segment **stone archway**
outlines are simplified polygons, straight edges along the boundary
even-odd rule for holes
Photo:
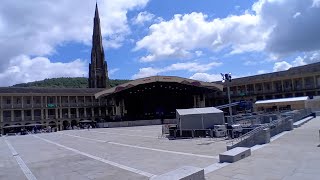
[[[63,122],[63,130],[67,130],[68,129],[70,125],[69,121],[65,120]]]
[[[72,120],[71,123],[72,130],[74,127],[74,126],[78,126],[78,124],[77,120]]]

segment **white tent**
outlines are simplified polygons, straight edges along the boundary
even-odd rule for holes
[[[181,109],[177,109],[176,112],[176,117],[178,120],[178,125],[180,129],[207,129],[212,127],[215,125],[219,125],[224,124],[224,115],[223,111],[213,107],[208,107],[206,108],[201,108]]]

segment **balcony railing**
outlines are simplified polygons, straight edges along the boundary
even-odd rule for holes
[[[32,119],[32,117],[30,116],[24,116],[24,120],[27,121],[31,121]]]
[[[36,108],[41,108],[41,104],[33,104],[33,107]]]
[[[76,114],[71,114],[70,117],[72,118],[76,118]]]
[[[6,122],[10,122],[11,121],[11,117],[3,117],[3,121]]]
[[[41,116],[34,116],[34,120],[41,120]]]
[[[24,103],[23,108],[32,108],[32,104],[25,104]]]
[[[314,85],[312,84],[306,84],[305,87],[305,89],[313,89],[314,87]]]
[[[14,117],[14,121],[22,121],[22,117]]]
[[[12,108],[12,104],[2,104],[2,107],[5,109],[11,109]]]
[[[93,102],[94,107],[95,106],[99,106],[100,103],[98,102]]]
[[[13,106],[12,107],[16,109],[18,109],[22,108],[22,104],[13,104]]]
[[[55,115],[48,115],[48,119],[55,119]]]

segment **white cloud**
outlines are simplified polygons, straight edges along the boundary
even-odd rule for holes
[[[273,70],[274,72],[287,70],[292,67],[292,65],[285,61],[280,61],[282,62],[276,62],[274,65]]]
[[[157,69],[150,67],[146,67],[148,68],[140,68],[138,73],[133,75],[132,78],[132,79],[136,79],[146,77],[152,76],[156,75],[161,72],[161,69]]]
[[[95,6],[95,2],[86,0],[54,0],[35,0],[31,1],[17,0],[2,0],[0,8],[0,71],[5,69],[11,59],[15,57],[23,54],[31,56],[42,56],[52,54],[57,46],[62,45],[68,42],[79,42],[91,45],[91,41],[93,25],[93,21]],[[127,22],[127,12],[134,9],[139,9],[143,7],[147,4],[148,0],[119,0],[115,1],[111,0],[98,0],[99,10],[101,21],[102,34],[108,41],[107,45],[111,45],[111,47],[119,47],[127,34],[131,32]]]
[[[313,7],[320,7],[320,0],[313,0],[312,8]]]
[[[142,25],[146,22],[148,22],[152,21],[155,17],[155,15],[151,13],[144,11],[142,12],[140,12],[137,16],[132,19],[133,24]]]
[[[293,17],[294,18],[296,18],[302,14],[299,12],[298,12],[294,14]]]
[[[229,16],[223,19],[217,19],[209,20],[206,14],[192,12],[194,13],[182,15],[178,14],[170,20],[151,25],[149,29],[149,34],[136,43],[134,50],[147,49],[150,54],[141,58],[141,61],[145,61],[149,62],[164,58],[185,58],[190,56],[190,51],[201,48],[211,49],[213,51],[222,49],[229,46],[232,48],[232,53],[238,53],[252,51],[262,50],[265,46],[264,42],[269,32],[267,27],[260,29],[259,23],[260,21],[259,17],[247,13],[240,16]]]
[[[320,12],[318,8],[320,5],[320,0],[283,0],[279,1],[273,0],[259,0],[249,9],[240,15],[230,15],[224,18],[209,19],[206,14],[193,12],[189,14],[176,14],[170,21],[163,21],[154,24],[149,27],[149,34],[137,42],[134,50],[146,49],[148,54],[141,58],[141,61],[149,62],[167,58],[188,58],[193,50],[204,48],[214,51],[218,51],[224,49],[230,50],[230,54],[257,51],[265,51],[274,55],[272,56],[284,56],[298,52],[308,52],[320,49],[320,37],[317,32],[320,32]]]
[[[245,66],[249,66],[256,65],[259,63],[255,61],[253,61],[247,60],[249,61],[245,61],[244,64]]]
[[[121,69],[118,68],[114,68],[108,71],[109,75],[110,76],[114,75],[114,74]]]
[[[19,83],[24,83],[33,81],[40,80],[47,78],[64,77],[78,77],[87,76],[87,62],[83,61],[84,60],[77,59],[67,63],[55,62],[51,62],[48,58],[44,57],[39,57],[31,58],[28,56],[23,55],[17,57],[10,60],[9,65],[6,70],[0,73],[0,86],[8,86],[13,85]]]
[[[263,2],[260,14],[261,14],[261,18],[265,24],[271,24],[275,25],[275,26],[266,43],[266,50],[273,53],[285,56],[298,52],[308,52],[318,50],[320,49],[320,38],[318,34],[320,30],[320,23],[318,19],[320,19],[320,13],[319,8],[312,7],[316,2],[312,0],[283,0],[279,1],[269,0],[259,0]],[[291,18],[294,14],[297,18]]]
[[[298,56],[292,63],[293,66],[299,66],[306,65],[306,63],[305,63],[303,58],[300,56]]]
[[[196,56],[199,57],[204,55],[202,51],[195,51]]]
[[[156,75],[160,73],[168,72],[173,71],[178,71],[185,70],[191,72],[205,72],[213,68],[214,67],[220,66],[222,63],[218,62],[213,62],[206,64],[200,64],[196,62],[187,62],[185,63],[177,63],[161,68],[154,68],[150,67],[144,68],[139,69],[139,71],[138,73],[133,75],[132,78],[133,79],[134,79],[151,76]]]
[[[200,73],[196,73],[189,78],[192,79],[208,82],[211,82],[218,81],[222,80],[222,78],[220,74],[216,74]]]
[[[264,74],[269,72],[266,70],[258,70],[257,74]]]

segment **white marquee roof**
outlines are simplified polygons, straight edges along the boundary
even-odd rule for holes
[[[303,96],[305,97],[300,97],[284,98],[278,99],[264,100],[256,101],[255,105],[256,104],[262,104],[275,103],[288,102],[301,101],[305,101],[309,99],[308,96]]]

